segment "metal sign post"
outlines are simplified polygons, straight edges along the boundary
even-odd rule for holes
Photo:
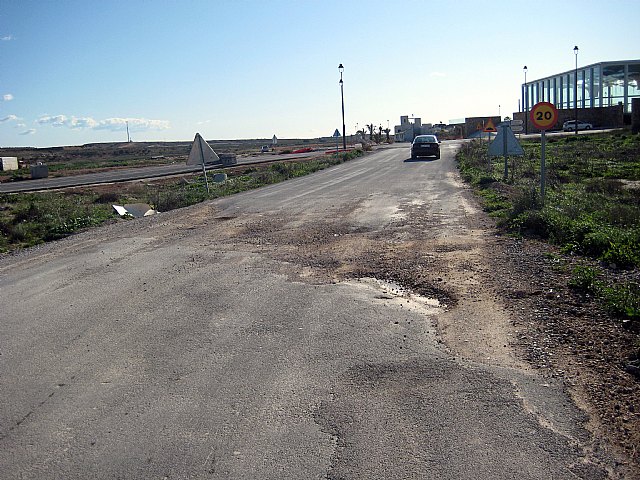
[[[206,184],[207,193],[210,193],[205,164],[219,161],[219,157],[213,150],[205,140],[201,137],[199,133],[196,133],[187,162],[187,165],[192,165],[201,164]]]
[[[336,129],[333,135],[333,136],[336,140],[336,153],[340,152],[339,151],[339,143],[340,133],[338,129]]]
[[[545,192],[545,185],[546,171],[545,158],[546,136],[546,130],[554,127],[558,119],[558,114],[557,110],[553,104],[548,102],[540,102],[534,105],[530,113],[530,118],[534,126],[540,130],[541,130],[541,180],[540,189],[541,201],[544,206]]]
[[[207,194],[211,193],[210,192],[206,170],[205,166],[205,162],[204,153],[202,149],[202,147],[200,150],[201,152],[202,168],[206,186]]]
[[[515,156],[523,156],[524,153],[513,132],[509,125],[504,124],[499,126],[499,130],[495,139],[489,146],[489,150],[488,151],[489,157],[494,156],[504,156],[504,179],[506,180],[508,176],[508,158],[510,155]]]

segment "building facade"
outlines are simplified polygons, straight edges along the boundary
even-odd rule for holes
[[[622,105],[623,114],[631,113],[632,98],[640,97],[640,60],[628,60],[624,61],[601,62],[522,84],[522,100],[521,111],[528,112],[535,103],[544,101],[552,103],[559,109],[589,109]]]
[[[433,133],[431,124],[422,125],[421,118],[416,117],[411,119],[407,116],[400,116],[400,125],[394,126],[394,142],[412,142],[417,135],[428,134]]]

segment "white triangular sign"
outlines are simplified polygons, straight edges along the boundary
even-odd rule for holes
[[[505,149],[506,151],[506,155],[523,156],[524,154],[523,150],[510,127],[508,126],[500,126],[498,133],[496,137],[489,146],[488,152],[489,156],[501,156],[505,155]]]
[[[192,145],[190,153],[186,163],[188,165],[197,165],[209,163],[213,163],[219,161],[219,157],[213,150],[207,142],[203,139],[199,133],[196,133],[194,141]]]

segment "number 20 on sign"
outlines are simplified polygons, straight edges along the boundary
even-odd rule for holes
[[[540,194],[542,203],[544,203],[545,195],[545,179],[546,175],[545,160],[546,130],[550,129],[557,123],[558,117],[558,112],[554,105],[548,102],[540,102],[534,105],[530,113],[530,117],[535,127],[541,130],[541,175]]]
[[[558,120],[558,113],[556,108],[552,103],[546,102],[540,102],[535,104],[530,112],[530,119],[535,127],[543,131],[548,130],[554,127]]]

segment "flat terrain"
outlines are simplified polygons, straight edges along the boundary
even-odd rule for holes
[[[507,296],[532,277],[526,260],[505,265],[500,259],[517,243],[495,237],[492,225],[460,182],[452,160],[458,144],[445,142],[441,161],[408,161],[408,148],[390,148],[303,178],[132,222],[112,225],[0,259],[0,470],[5,478],[421,478],[462,479],[635,478],[603,435],[587,430],[588,418],[569,397],[561,377],[539,372],[523,359],[523,303],[511,302]]]

